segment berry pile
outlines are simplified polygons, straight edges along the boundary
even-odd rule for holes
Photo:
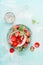
[[[8,35],[8,39],[9,43],[12,47],[17,49],[22,50],[25,48],[27,48],[31,40],[31,33],[30,28],[29,30],[26,26],[19,24],[21,25],[14,25],[11,29]],[[26,40],[25,38],[26,36]]]

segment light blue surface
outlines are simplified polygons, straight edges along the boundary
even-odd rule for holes
[[[0,0],[0,65],[43,65],[43,0]],[[15,16],[16,16],[16,20],[15,20],[14,24],[25,24],[26,25],[31,29],[32,33],[32,40],[31,44],[33,45],[36,41],[40,42],[40,46],[37,50],[36,48],[34,52],[32,52],[28,49],[24,52],[22,54],[20,53],[19,55],[19,53],[15,51],[14,54],[10,54],[9,52],[9,48],[10,48],[7,42],[7,41],[6,37],[8,32],[10,28],[13,24],[6,24],[4,20],[4,14],[7,12],[14,12]],[[40,22],[38,23],[40,24],[35,23],[37,24],[32,24],[32,19],[34,19]]]

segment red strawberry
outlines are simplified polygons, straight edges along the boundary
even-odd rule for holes
[[[40,46],[39,42],[35,42],[34,46],[37,48]]]
[[[27,38],[26,41],[28,44],[30,42],[30,38]]]
[[[24,38],[24,36],[21,36],[21,40],[25,39]]]
[[[27,37],[26,41],[28,44],[29,41]]]
[[[30,36],[30,31],[27,31],[26,36]]]
[[[21,40],[19,35],[17,38],[17,41]]]
[[[12,48],[10,48],[10,53],[13,53],[14,51],[14,49]]]
[[[16,41],[16,36],[12,35],[10,39],[12,41]]]
[[[20,32],[18,30],[15,34],[16,37],[20,36]]]
[[[12,46],[16,47],[18,44],[17,40],[16,42],[15,40],[12,44]]]
[[[19,35],[17,38],[18,43],[21,44],[22,42],[21,38],[20,37]]]
[[[27,29],[25,27],[24,32],[27,32]]]
[[[17,42],[20,44],[22,44],[22,41],[20,40]]]

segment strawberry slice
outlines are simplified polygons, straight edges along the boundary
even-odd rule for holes
[[[10,39],[12,41],[16,41],[16,36],[12,35]]]
[[[19,35],[17,38],[18,43],[21,44],[22,42],[21,38],[20,37]]]
[[[22,44],[22,41],[20,40],[17,42],[20,44]]]
[[[30,38],[27,38],[26,41],[28,44],[30,42]]]
[[[20,39],[23,40],[24,38],[24,34],[23,37],[22,35]]]
[[[25,27],[24,32],[27,32],[27,29]]]
[[[16,42],[15,40],[12,44],[12,46],[16,47],[18,44],[17,40]]]
[[[27,37],[26,41],[28,44],[29,41]]]
[[[30,31],[27,31],[26,36],[30,37],[28,36],[30,36]]]
[[[30,31],[28,31],[25,27],[24,31],[28,37],[29,35],[30,37]]]
[[[16,37],[20,36],[20,31],[17,31],[15,34]]]

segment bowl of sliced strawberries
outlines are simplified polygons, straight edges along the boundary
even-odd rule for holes
[[[8,42],[12,47],[17,49],[21,51],[22,50],[25,48],[27,48],[31,41],[31,32],[29,28],[26,28],[28,27],[22,24],[20,24],[12,26],[10,30],[9,31],[8,36],[7,34],[8,39],[7,37],[8,41]]]

